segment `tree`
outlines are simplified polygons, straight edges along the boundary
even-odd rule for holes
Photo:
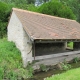
[[[27,0],[27,1],[28,4],[32,4],[33,3],[34,5],[35,1],[36,0]]]
[[[64,5],[58,1],[51,1],[47,3],[45,3],[38,8],[38,12],[45,14],[47,14],[55,16],[63,17],[63,18],[76,19],[76,18],[72,11],[68,6]]]
[[[60,2],[70,7],[76,16],[77,17],[77,21],[80,22],[80,0],[60,0]]]
[[[7,5],[6,3],[0,2],[0,38],[4,36],[6,34],[7,28],[8,17],[10,16],[11,6],[12,5]]]

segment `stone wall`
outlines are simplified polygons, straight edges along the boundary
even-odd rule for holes
[[[35,46],[35,55],[37,56],[46,55],[58,53],[65,51],[65,43],[36,43]]]
[[[32,44],[29,37],[28,36],[24,30],[22,25],[20,21],[17,17],[15,13],[13,12],[12,11],[12,15],[9,22],[8,26],[7,30],[8,28],[8,34],[7,32],[8,36],[8,40],[11,41],[13,41],[16,45],[19,50],[21,51],[21,54],[23,61],[24,68],[26,66],[28,61],[33,61],[31,60],[32,56]]]

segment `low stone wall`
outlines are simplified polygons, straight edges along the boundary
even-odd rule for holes
[[[50,56],[50,55],[46,57],[45,55],[42,60],[42,56],[40,59],[40,57],[36,57],[37,63],[36,61],[33,67],[35,69],[39,69],[40,65],[40,64],[49,65],[55,65],[61,62],[64,62],[64,60],[69,61],[71,61],[73,58],[78,57],[80,58],[80,51],[73,51],[71,52],[59,53],[59,56],[58,54],[54,54]]]

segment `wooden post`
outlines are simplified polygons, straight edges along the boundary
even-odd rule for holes
[[[33,51],[34,61],[35,59],[35,41],[33,44]]]

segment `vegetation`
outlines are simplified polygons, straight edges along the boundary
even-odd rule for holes
[[[71,65],[66,62],[68,61],[64,60],[65,61],[61,63],[62,70],[67,70],[71,69]]]
[[[73,69],[65,72],[65,73],[55,75],[49,78],[44,79],[46,80],[79,80],[80,78],[79,74],[80,76],[80,68],[76,68],[78,69]]]
[[[24,68],[26,69],[23,68],[22,63],[21,54],[19,50],[18,50],[13,42],[9,42],[5,39],[0,39],[0,80],[6,79],[7,80],[18,80],[16,79],[21,80],[22,80],[22,78],[26,79],[33,76],[32,74],[33,70],[31,66],[28,67],[30,68]]]
[[[0,3],[0,38],[3,38],[3,35],[4,37],[7,31],[6,27],[7,29],[7,25],[9,18],[12,6],[13,5],[9,5],[5,3],[1,2]]]
[[[77,63],[80,59],[77,57],[76,56],[73,60],[73,62]]]
[[[76,19],[75,16],[72,11],[68,6],[64,5],[61,3],[57,1],[50,1],[52,2],[45,3],[39,7],[37,11],[44,14],[48,14],[53,16],[57,16],[65,18],[74,19]]]
[[[41,13],[50,15],[55,16],[66,18],[71,19],[76,19],[76,17],[70,8],[70,7],[67,6],[61,3],[57,0],[57,1],[54,0],[46,3],[45,3],[38,7],[33,6],[29,6],[28,10],[29,10]]]
[[[77,21],[80,22],[80,0],[59,0],[61,3],[67,6],[69,6],[76,16],[77,17]]]
[[[40,70],[43,71],[47,72],[49,69],[50,68],[43,64],[40,64]]]
[[[72,50],[73,48],[74,42],[68,42],[67,46],[71,48]]]

